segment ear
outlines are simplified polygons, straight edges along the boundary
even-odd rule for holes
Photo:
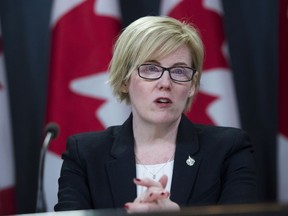
[[[124,93],[128,93],[128,86],[127,82],[123,82],[121,86],[121,92]]]
[[[195,83],[198,78],[198,73],[197,71],[194,75],[193,79],[189,93],[189,98],[191,97],[195,97],[194,96],[196,92],[196,90]]]
[[[192,83],[191,88],[188,93],[189,95],[188,96],[189,98],[194,96],[195,92],[195,85],[193,84]]]

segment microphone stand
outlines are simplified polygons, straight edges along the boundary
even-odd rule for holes
[[[43,181],[44,169],[45,159],[46,153],[50,144],[51,140],[55,138],[57,136],[58,130],[59,130],[57,125],[53,123],[49,123],[46,130],[46,135],[44,140],[42,148],[41,147],[40,160],[38,174],[38,183],[37,192],[36,209],[36,213],[41,212],[46,212],[47,210],[46,202],[45,199],[45,195],[43,187]]]

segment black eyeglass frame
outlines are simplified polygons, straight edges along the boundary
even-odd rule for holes
[[[142,64],[137,67],[137,71],[139,76],[140,77],[147,80],[156,80],[160,79],[163,75],[165,71],[168,71],[170,79],[176,82],[188,82],[192,80],[193,80],[194,74],[195,74],[197,70],[193,68],[184,66],[185,67],[181,66],[176,66],[168,68],[160,66],[161,65],[147,64]],[[150,78],[144,77],[140,75],[140,70],[138,69],[142,66],[146,66],[144,65],[150,65],[158,67],[162,69],[161,75],[159,77],[155,78]],[[186,68],[192,70],[192,75],[191,79],[183,81],[174,79],[171,75],[171,74],[170,70],[175,68]]]

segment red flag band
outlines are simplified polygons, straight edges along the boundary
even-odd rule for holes
[[[288,66],[287,62],[288,50],[288,40],[287,42],[288,34],[288,0],[281,0],[279,8],[280,12],[279,21],[279,92],[279,98],[278,105],[279,109],[278,116],[279,127],[278,142],[278,188],[278,200],[281,202],[288,202],[288,169],[287,167],[288,161],[287,157],[288,153],[288,112],[287,114],[288,106],[288,99],[287,94],[288,90],[287,86],[288,78]]]

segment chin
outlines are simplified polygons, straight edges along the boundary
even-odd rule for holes
[[[181,116],[181,114],[175,115],[175,112],[174,114],[168,113],[157,113],[156,115],[152,117],[152,121],[156,122],[154,123],[164,124],[176,122]]]

